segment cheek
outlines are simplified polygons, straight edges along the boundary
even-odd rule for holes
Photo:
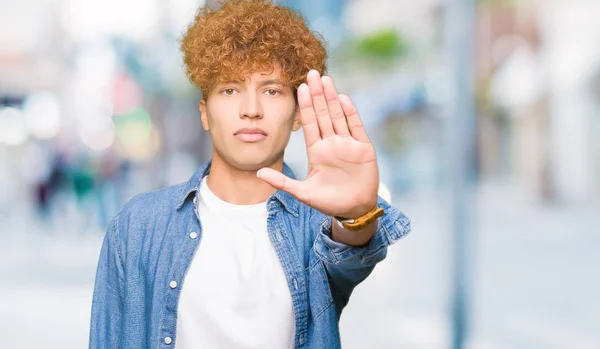
[[[288,116],[278,121],[278,126],[276,132],[277,133],[276,142],[279,145],[285,145],[289,139],[290,136],[293,130],[295,125],[293,116]]]
[[[279,103],[275,103],[269,107],[269,111],[270,111],[269,115],[273,115],[276,120],[277,124],[291,127],[294,121],[296,113],[296,109],[295,104],[293,100],[289,101],[280,101]]]
[[[218,132],[222,132],[230,130],[236,126],[236,121],[237,115],[236,111],[231,108],[222,108],[215,108],[210,110],[209,114],[208,121],[211,131]]]

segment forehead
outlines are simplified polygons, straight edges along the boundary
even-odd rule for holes
[[[230,83],[232,82],[250,84],[255,84],[268,82],[272,83],[276,83],[287,86],[290,85],[279,64],[275,64],[266,68],[262,67],[252,69],[250,68],[246,71],[234,76],[228,75],[220,75],[216,84]]]

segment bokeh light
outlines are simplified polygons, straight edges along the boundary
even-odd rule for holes
[[[0,107],[0,142],[10,146],[19,146],[27,141],[29,135],[22,111],[13,107]]]
[[[99,117],[99,118],[94,119],[94,123],[90,123],[85,126],[80,127],[80,133],[79,135],[82,142],[89,148],[95,151],[100,151],[108,149],[109,147],[113,145],[116,135],[115,126],[113,122],[110,118]]]
[[[59,99],[54,94],[43,92],[32,93],[26,100],[23,107],[23,111],[27,127],[32,135],[40,139],[46,140],[56,137],[60,131],[62,118]]]
[[[118,141],[117,150],[124,156],[129,159],[136,160],[141,160],[146,159],[156,154],[160,148],[161,140],[159,132],[153,125],[149,115],[146,110],[139,108],[127,114],[117,115],[115,118],[116,132]]]

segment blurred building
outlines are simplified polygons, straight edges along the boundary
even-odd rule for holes
[[[477,66],[480,108],[480,159],[482,174],[492,176],[507,176],[517,182],[534,197],[542,199],[576,202],[586,202],[599,196],[598,109],[598,98],[591,88],[600,58],[599,50],[592,43],[598,41],[599,29],[592,14],[599,11],[598,4],[583,0],[577,5],[570,1],[539,2],[523,1],[512,3],[490,1],[479,6],[478,17]]]

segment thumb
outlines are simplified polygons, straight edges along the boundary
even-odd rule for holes
[[[306,202],[306,191],[302,188],[304,187],[303,182],[288,177],[282,173],[271,168],[266,167],[257,171],[257,177],[273,187],[280,190],[287,192],[295,197],[302,202]]]

